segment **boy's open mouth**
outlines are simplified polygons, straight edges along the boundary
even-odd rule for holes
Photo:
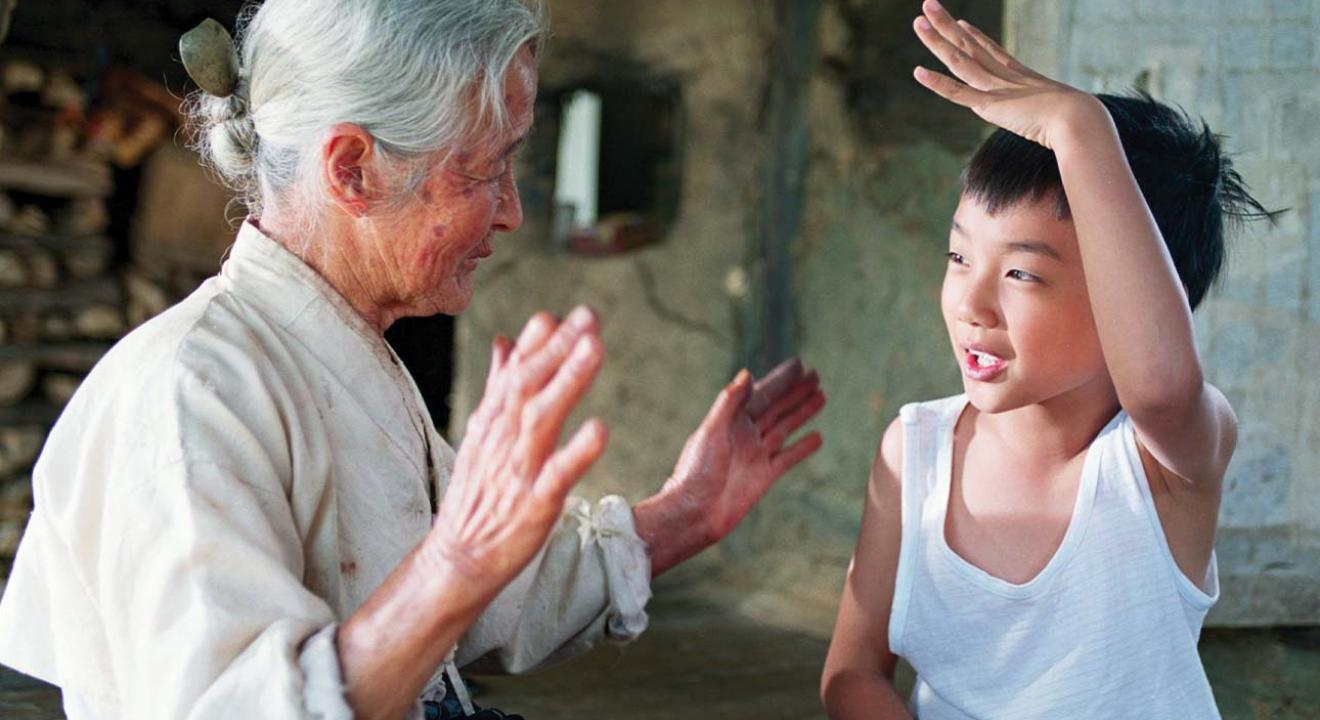
[[[964,352],[963,373],[972,380],[984,382],[992,380],[1004,370],[1007,364],[1007,360],[982,349],[970,347],[965,347]]]

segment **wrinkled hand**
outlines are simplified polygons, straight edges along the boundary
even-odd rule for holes
[[[457,457],[452,480],[440,506],[434,532],[435,547],[471,581],[492,597],[532,559],[556,524],[569,491],[604,451],[608,437],[606,426],[595,417],[585,422],[562,449],[554,450],[566,418],[594,381],[603,356],[595,315],[585,307],[577,307],[561,325],[549,314],[539,313],[528,322],[515,345],[497,337],[482,402],[467,422],[466,435]]]
[[[754,384],[748,371],[743,370],[720,394],[698,429],[687,440],[674,471],[661,492],[678,498],[678,502],[692,510],[702,523],[704,547],[726,536],[782,475],[822,447],[822,437],[816,431],[785,447],[787,439],[822,409],[826,400],[815,371],[805,372],[800,362],[795,359],[784,362]]]
[[[925,46],[950,70],[957,79],[922,67],[915,68],[914,76],[918,82],[942,97],[972,110],[983,119],[1047,148],[1055,149],[1060,131],[1081,116],[1107,118],[1103,105],[1093,96],[1039,74],[1022,64],[980,30],[964,20],[956,20],[935,0],[925,0],[922,13],[914,22],[916,33]]]

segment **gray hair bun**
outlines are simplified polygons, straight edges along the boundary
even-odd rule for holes
[[[190,111],[197,135],[195,144],[210,166],[227,186],[239,193],[250,206],[257,200],[258,193],[255,178],[257,135],[254,121],[248,109],[237,49],[230,33],[216,20],[208,18],[179,38],[180,57],[187,73],[202,92],[190,99]]]

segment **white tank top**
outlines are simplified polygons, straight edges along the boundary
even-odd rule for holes
[[[900,413],[903,429],[902,540],[889,627],[890,649],[913,665],[918,677],[908,706],[920,720],[1111,718],[1199,719],[1220,717],[1195,647],[1204,617],[1219,595],[1214,554],[1201,590],[1178,569],[1167,545],[1141,464],[1130,419],[1121,411],[1096,437],[1087,452],[1072,518],[1057,552],[1038,575],[1022,585],[1006,582],[965,561],[949,547],[943,531],[950,490],[953,429],[967,402],[964,396],[905,406]]]

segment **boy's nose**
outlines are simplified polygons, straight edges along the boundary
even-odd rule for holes
[[[957,307],[958,317],[961,322],[974,326],[990,328],[998,327],[999,321],[999,315],[994,283],[978,280],[973,280],[967,284]]]

